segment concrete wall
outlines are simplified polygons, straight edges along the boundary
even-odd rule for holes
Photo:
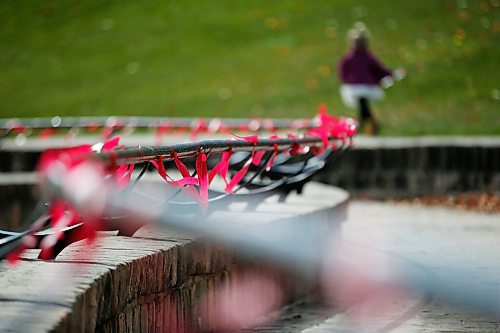
[[[445,138],[441,137],[411,138],[366,138],[360,137],[355,140],[352,148],[337,161],[333,163],[316,178],[321,181],[344,188],[354,195],[367,195],[377,198],[385,198],[411,196],[426,194],[442,194],[464,192],[500,192],[500,138]]]

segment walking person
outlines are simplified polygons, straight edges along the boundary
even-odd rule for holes
[[[348,38],[351,45],[351,49],[341,60],[338,65],[338,73],[342,84],[340,90],[342,99],[346,105],[351,108],[358,108],[359,112],[359,126],[361,131],[367,124],[370,125],[368,133],[377,134],[379,129],[379,125],[372,112],[370,105],[370,100],[380,100],[385,96],[381,86],[385,88],[391,86],[395,80],[401,80],[405,75],[404,70],[400,69],[392,71],[385,67],[369,49],[368,44],[369,36],[364,23],[357,22],[348,34]]]

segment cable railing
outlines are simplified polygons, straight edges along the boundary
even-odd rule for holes
[[[74,136],[84,133],[102,133],[104,137],[108,137],[114,133],[120,132],[129,134],[135,131],[156,132],[157,136],[174,133],[189,133],[192,139],[199,135],[217,133],[223,131],[239,132],[243,133],[250,132],[267,132],[308,130],[318,126],[318,122],[313,119],[282,119],[260,118],[245,119],[241,118],[183,118],[161,117],[126,117],[122,116],[100,117],[63,117],[55,116],[48,118],[16,118],[0,119],[0,137],[4,137],[21,134],[39,136],[44,138],[60,134],[66,134]]]
[[[352,119],[330,116],[323,108],[316,118],[308,120],[262,120],[259,126],[240,120],[223,120],[216,133],[231,134],[225,139],[209,139],[176,144],[138,147],[119,146],[119,137],[106,135],[105,141],[95,145],[88,144],[64,148],[48,149],[41,155],[37,171],[40,175],[43,195],[39,203],[25,224],[30,226],[21,232],[0,231],[0,258],[16,259],[25,248],[42,248],[39,258],[52,259],[69,244],[82,239],[92,237],[97,230],[117,230],[122,235],[131,235],[143,224],[132,226],[123,213],[103,216],[89,216],[62,197],[54,197],[43,185],[49,178],[85,167],[94,169],[108,187],[118,189],[117,198],[124,200],[132,194],[144,200],[149,200],[151,206],[162,207],[171,214],[206,216],[217,210],[223,210],[232,202],[263,198],[278,194],[282,198],[292,191],[300,192],[305,183],[326,165],[342,155],[350,146],[356,127]],[[117,129],[132,123],[132,118],[115,118],[110,128],[109,118],[53,119],[13,120],[0,122],[0,127],[7,133],[22,133],[22,129],[34,129],[86,127],[97,123],[103,131],[107,128]],[[138,185],[146,174],[156,171],[160,177],[154,184],[161,187],[167,193],[161,196],[150,194]],[[167,122],[166,118],[143,118],[133,118],[136,127],[158,128]],[[170,128],[187,126],[191,129],[200,120],[174,119],[168,118]],[[242,130],[242,124],[246,124],[245,130],[253,135],[243,136],[233,134],[230,128]],[[279,136],[272,132],[278,129],[288,129],[286,136]],[[263,137],[261,129],[271,132],[269,137]],[[205,125],[216,120],[204,120]],[[202,128],[208,131],[209,125]]]

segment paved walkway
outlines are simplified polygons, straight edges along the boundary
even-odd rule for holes
[[[500,215],[489,215],[438,208],[422,207],[386,203],[355,201],[350,204],[348,220],[343,226],[342,233],[345,239],[354,243],[394,254],[422,269],[425,265],[424,273],[446,278],[453,276],[454,271],[475,286],[490,288],[500,296]],[[314,333],[338,331],[345,332],[500,332],[500,318],[487,318],[474,312],[474,308],[458,308],[437,300],[428,300],[421,296],[413,299],[393,299],[392,311],[381,313],[365,311],[358,320],[347,323],[346,317],[352,312],[361,310],[355,307],[346,313],[339,313],[312,327],[301,332]]]

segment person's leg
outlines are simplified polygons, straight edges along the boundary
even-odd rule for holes
[[[367,98],[363,97],[359,99],[359,124],[361,132],[366,124],[366,123],[371,117]]]
[[[363,127],[368,120],[371,126],[371,131],[373,134],[377,134],[378,130],[378,125],[370,110],[369,99],[363,97],[359,99],[360,115],[360,129],[363,129]]]

